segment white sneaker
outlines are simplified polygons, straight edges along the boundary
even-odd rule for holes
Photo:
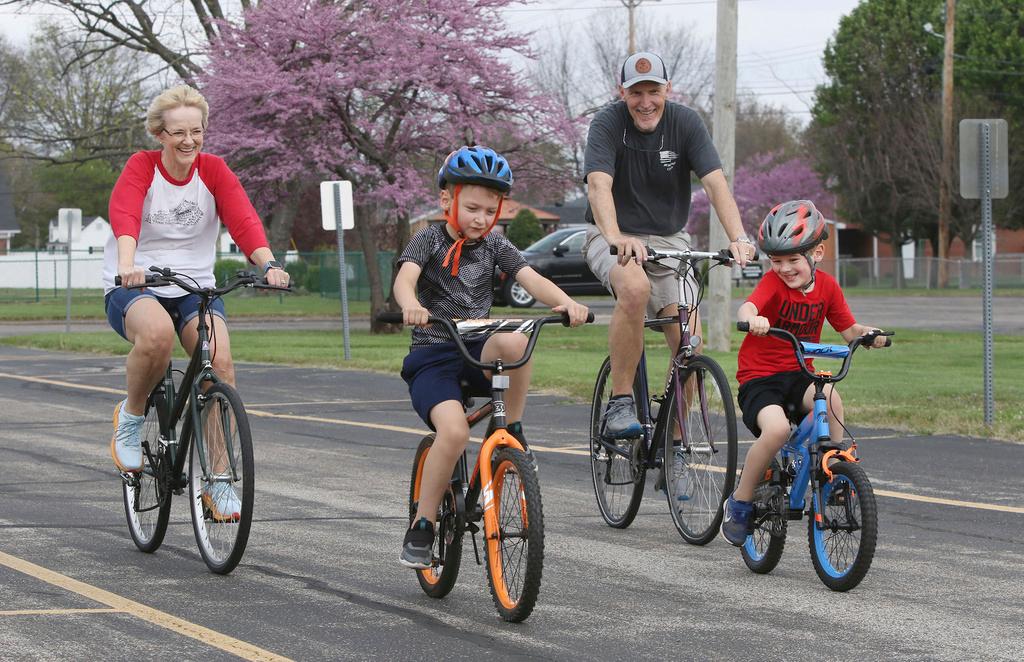
[[[113,420],[114,433],[111,442],[111,454],[116,466],[121,472],[130,473],[136,473],[143,470],[143,457],[141,445],[141,433],[145,416],[128,413],[124,408],[127,400],[119,403],[115,409]]]
[[[210,512],[213,520],[217,522],[237,522],[240,518],[241,503],[233,486],[225,482],[213,482],[204,486],[202,492],[202,500],[204,505]]]
[[[680,448],[673,453],[673,464],[672,475],[675,481],[675,488],[674,492],[675,496],[678,501],[686,501],[690,499],[690,495],[689,491],[690,487],[689,474],[688,467],[684,459],[683,452]]]

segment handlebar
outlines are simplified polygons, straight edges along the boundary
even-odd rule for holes
[[[524,365],[530,358],[540,334],[540,330],[545,324],[557,322],[569,327],[569,319],[568,314],[563,312],[562,314],[540,318],[533,321],[533,332],[530,336],[522,357],[515,362],[507,363],[503,362],[503,370],[513,370]],[[428,316],[428,323],[441,325],[454,341],[464,360],[474,367],[485,370],[495,370],[496,365],[481,362],[475,359],[469,352],[455,324],[452,320],[442,317]],[[382,323],[404,324],[404,318],[402,312],[385,312],[377,314],[377,320]],[[589,311],[586,323],[592,323],[594,319],[594,313]]]
[[[810,377],[814,379],[822,379],[807,367],[805,353],[831,358],[843,358],[843,363],[838,374],[834,376],[828,376],[827,381],[838,382],[845,377],[850,367],[852,356],[857,348],[861,346],[870,346],[878,336],[886,336],[885,348],[891,346],[891,337],[895,332],[886,332],[877,329],[854,339],[845,347],[848,351],[844,354],[831,349],[840,346],[822,345],[815,343],[804,343],[789,331],[780,328],[770,327],[767,334],[786,341],[793,347],[801,370]],[[737,331],[749,332],[749,322],[736,322]]]
[[[659,251],[646,246],[647,255],[649,260],[669,259],[692,260],[713,260],[721,264],[732,264],[734,260],[727,249],[723,249],[717,252],[710,252],[687,250],[669,250]],[[618,247],[610,244],[608,252],[612,255],[618,255]]]
[[[179,277],[181,275],[167,268],[153,266],[149,268],[154,274],[146,274],[144,284],[126,286],[126,289],[137,289],[149,287],[162,287],[175,285],[189,293],[214,297],[219,297],[240,287],[246,287],[287,292],[293,292],[293,288],[269,285],[265,278],[261,279],[254,273],[242,271],[237,272],[235,279],[220,288],[203,288]],[[115,276],[114,282],[115,286],[122,286],[122,280],[120,276]]]

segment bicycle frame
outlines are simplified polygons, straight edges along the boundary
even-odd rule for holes
[[[678,325],[680,333],[680,343],[670,361],[670,372],[665,389],[660,396],[653,397],[660,404],[656,417],[652,417],[650,404],[652,400],[648,383],[646,353],[642,350],[637,368],[637,380],[641,397],[637,403],[639,416],[643,428],[644,464],[647,470],[657,468],[659,458],[654,440],[665,433],[669,410],[663,407],[664,402],[672,400],[676,408],[676,419],[680,425],[686,425],[685,407],[682,398],[673,398],[674,393],[683,393],[683,378],[687,361],[693,357],[700,342],[700,338],[691,334],[689,320],[694,310],[686,300],[685,283],[686,270],[693,269],[698,260],[713,259],[723,263],[732,259],[726,252],[715,253],[692,251],[657,252],[649,249],[649,259],[678,259],[679,263],[675,269],[677,276],[677,314],[644,321],[644,328],[657,328],[674,323]],[[597,441],[610,452],[629,458],[629,451],[603,439]],[[700,389],[701,410],[707,426],[709,417],[704,389]],[[700,283],[695,299],[698,303],[702,299],[703,284]]]
[[[852,356],[858,346],[870,344],[877,335],[891,335],[891,333],[872,333],[856,338],[847,345],[833,345],[810,342],[803,342],[787,331],[772,327],[769,334],[786,341],[792,346],[801,370],[812,379],[815,387],[813,408],[795,428],[781,450],[782,471],[788,473],[791,479],[788,501],[791,518],[797,513],[802,514],[806,501],[807,488],[811,486],[815,513],[821,513],[818,466],[831,481],[831,473],[827,467],[830,456],[837,454],[849,461],[857,461],[853,455],[845,451],[829,450],[821,454],[822,447],[827,447],[831,440],[824,387],[828,383],[834,384],[844,379],[850,369]],[[827,371],[812,372],[806,365],[807,356],[838,359],[843,361],[839,372],[834,375]],[[739,322],[736,327],[741,331],[750,331],[747,322]]]
[[[200,464],[205,475],[207,471],[205,446],[201,428],[193,423],[198,418],[204,383],[215,384],[220,381],[213,369],[209,343],[209,326],[207,322],[208,311],[213,297],[201,296],[198,313],[197,342],[182,380],[180,389],[175,391],[171,364],[169,364],[163,380],[164,406],[158,411],[161,439],[167,444],[172,462],[172,488],[181,490],[187,483],[184,473],[184,465],[191,443],[196,442],[199,454]],[[228,457],[233,481],[238,479],[234,454],[229,452]],[[180,440],[176,438],[176,422],[182,421]],[[173,401],[166,398],[168,393],[173,394]],[[226,435],[225,443],[231,443]]]

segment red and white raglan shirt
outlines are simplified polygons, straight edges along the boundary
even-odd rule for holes
[[[805,294],[799,290],[788,287],[774,271],[770,271],[763,277],[747,300],[757,308],[757,315],[767,318],[771,326],[791,331],[800,341],[819,342],[823,325],[826,318],[835,331],[842,332],[856,323],[839,285],[830,274],[817,270],[813,289]],[[770,336],[758,336],[747,334],[738,353],[737,381],[741,384],[753,379],[801,369],[789,342]],[[808,367],[812,368],[811,359],[806,360]]]
[[[268,246],[262,223],[238,179],[221,158],[208,154],[198,153],[185,180],[174,179],[162,165],[160,150],[138,152],[130,158],[115,185],[109,205],[109,212],[112,234],[105,247],[103,277],[105,294],[115,289],[114,279],[117,274],[117,237],[128,235],[136,239],[135,265],[148,271],[151,266],[165,267],[194,278],[201,287],[215,287],[214,266],[220,222],[224,223],[235,242],[247,257],[259,248]],[[147,290],[161,297],[181,297],[187,293],[174,285]]]

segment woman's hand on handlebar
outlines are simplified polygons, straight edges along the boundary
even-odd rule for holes
[[[133,265],[126,267],[118,266],[118,275],[121,279],[120,287],[131,287],[145,284],[146,272],[143,268]]]
[[[428,319],[430,315],[429,310],[420,306],[415,307],[403,308],[402,312],[404,325],[411,325],[423,327],[428,325]]]
[[[287,288],[290,283],[290,274],[283,269],[277,268],[271,268],[266,273],[264,279],[266,284],[274,287]]]
[[[586,323],[588,319],[589,310],[587,306],[580,304],[571,299],[565,304],[552,307],[552,312],[561,313],[567,313],[569,320],[570,327],[576,327]]]

